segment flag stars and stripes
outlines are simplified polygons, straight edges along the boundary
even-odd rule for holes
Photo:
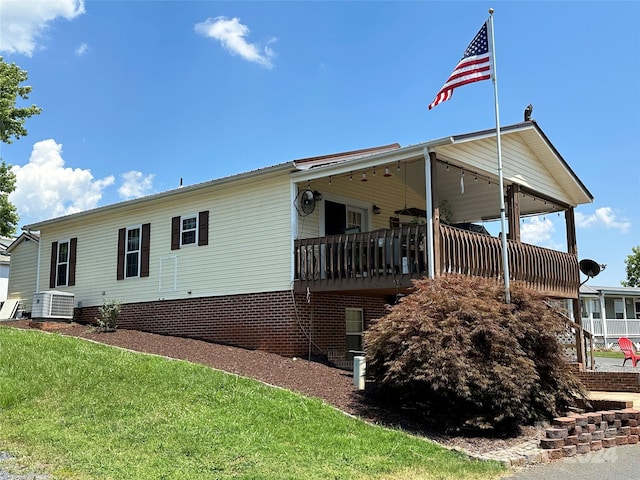
[[[492,74],[492,66],[491,53],[489,47],[487,28],[487,22],[485,22],[465,51],[463,56],[444,85],[437,94],[434,100],[428,107],[430,109],[443,102],[451,98],[454,89],[460,86],[479,81],[490,79]]]

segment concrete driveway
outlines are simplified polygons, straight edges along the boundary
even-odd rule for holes
[[[503,480],[630,480],[640,478],[640,463],[638,459],[640,452],[640,444],[620,446],[548,463],[531,466],[520,469],[510,476],[504,478]]]

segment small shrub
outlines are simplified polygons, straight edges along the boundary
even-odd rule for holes
[[[114,300],[105,300],[102,305],[98,308],[99,316],[96,320],[98,325],[97,330],[103,332],[112,332],[116,330],[121,309],[121,303]]]
[[[511,286],[511,304],[504,303],[504,285],[493,280],[459,275],[448,275],[431,280],[426,279],[415,282],[415,292],[407,296],[384,317],[374,322],[364,335],[368,374],[376,383],[376,390],[387,398],[395,398],[402,408],[422,412],[425,418],[435,419],[440,426],[456,428],[473,423],[481,422],[502,431],[516,431],[523,425],[554,416],[575,404],[575,399],[585,396],[584,387],[568,368],[557,334],[565,330],[563,319],[540,295],[517,284]]]

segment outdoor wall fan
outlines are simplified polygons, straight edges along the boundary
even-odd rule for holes
[[[316,202],[322,198],[322,195],[317,191],[313,191],[309,189],[306,189],[299,192],[296,203],[296,207],[298,211],[301,216],[306,216],[310,214],[314,211],[316,206]]]

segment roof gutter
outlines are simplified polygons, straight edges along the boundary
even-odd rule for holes
[[[356,160],[345,160],[345,161],[322,166],[317,166],[309,169],[296,171],[291,174],[292,180],[313,180],[326,177],[330,175],[337,175],[346,174],[352,171],[365,168],[383,163],[394,163],[399,161],[418,160],[424,159],[424,149],[434,149],[439,146],[451,145],[455,142],[454,137],[449,136],[443,138],[401,148],[367,156]]]

